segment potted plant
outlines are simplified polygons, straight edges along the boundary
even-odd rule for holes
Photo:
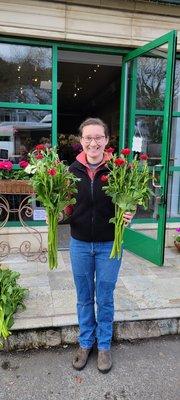
[[[25,168],[27,167],[28,163],[27,161],[20,161],[19,164],[19,168],[14,170],[12,162],[8,160],[6,161],[0,161],[0,193],[5,194],[29,194],[33,193],[33,189],[31,185],[29,183],[30,176],[25,172]]]
[[[176,248],[180,251],[180,228],[176,228],[177,235],[176,233],[175,237],[174,242]]]

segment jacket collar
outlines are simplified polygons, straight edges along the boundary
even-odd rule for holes
[[[77,155],[76,160],[87,168],[89,168],[88,161],[87,163],[86,155],[84,151],[81,152],[81,153]],[[111,159],[112,155],[111,153],[104,152],[103,157],[103,159],[102,162],[98,165],[98,169],[101,165],[105,165],[107,161],[108,162]]]

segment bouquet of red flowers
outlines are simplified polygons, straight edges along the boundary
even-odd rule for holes
[[[59,217],[64,208],[77,202],[73,196],[77,192],[76,185],[77,178],[69,172],[68,167],[58,159],[58,155],[55,148],[49,149],[40,144],[36,146],[35,150],[29,155],[29,164],[24,170],[31,175],[30,181],[34,189],[37,198],[45,208],[48,220],[48,261],[50,269],[57,268],[58,263],[57,256],[57,246],[58,240],[57,233],[57,229]]]
[[[113,247],[109,258],[121,257],[121,248],[123,241],[123,236],[125,225],[123,218],[124,213],[127,212],[135,213],[138,205],[143,206],[146,210],[148,200],[152,194],[152,192],[149,186],[149,182],[151,178],[147,162],[148,156],[145,154],[141,154],[138,159],[137,154],[129,163],[127,158],[131,154],[131,150],[129,148],[125,148],[120,151],[120,156],[114,155],[108,163],[109,174],[101,176],[101,180],[107,184],[102,188],[108,196],[110,196],[115,206],[115,216],[108,221],[115,224],[115,233]]]

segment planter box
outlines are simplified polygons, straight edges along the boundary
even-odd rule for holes
[[[3,179],[5,180],[0,180],[0,193],[3,194],[33,194],[34,192],[34,191],[29,181],[27,180],[9,180]]]

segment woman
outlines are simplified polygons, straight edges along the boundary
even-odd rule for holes
[[[113,294],[118,276],[121,260],[115,259],[109,259],[114,237],[114,225],[109,223],[109,219],[114,215],[114,207],[110,198],[106,195],[102,189],[103,183],[101,180],[101,176],[108,173],[106,163],[111,156],[104,151],[109,139],[107,125],[99,119],[95,118],[89,118],[80,125],[80,140],[83,150],[76,158],[76,160],[70,167],[70,171],[74,173],[80,179],[78,186],[77,200],[70,218],[71,231],[70,252],[73,273],[77,294],[77,304],[78,320],[80,329],[79,342],[79,348],[73,360],[73,367],[78,370],[83,369],[87,362],[89,354],[96,340],[97,341],[98,353],[98,368],[101,372],[106,373],[111,369],[112,363],[110,349],[113,330],[114,305]],[[131,213],[124,213],[124,220],[126,224],[130,223],[133,216]],[[97,316],[95,316],[94,302],[95,293],[96,294],[97,312]]]

